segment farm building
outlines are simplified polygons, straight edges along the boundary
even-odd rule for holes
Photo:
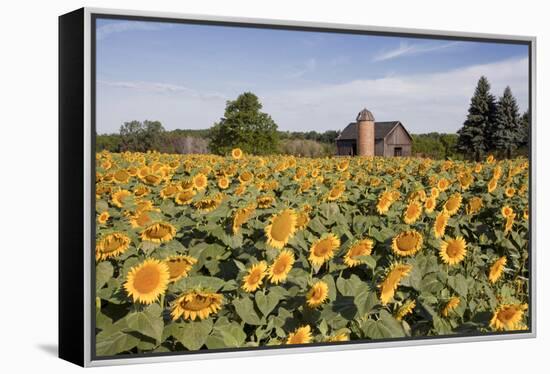
[[[349,123],[336,139],[337,155],[383,156],[383,157],[406,156],[411,156],[412,150],[412,137],[408,132],[400,121],[376,122],[372,113],[365,108],[357,115],[356,122]]]

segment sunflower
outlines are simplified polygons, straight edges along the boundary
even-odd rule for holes
[[[311,329],[309,325],[308,325],[301,327],[297,328],[294,332],[288,335],[287,339],[286,344],[306,344],[311,342],[312,338]]]
[[[479,213],[479,212],[483,206],[483,200],[479,197],[475,196],[470,199],[466,208],[467,214],[472,215]]]
[[[264,260],[260,262],[253,265],[248,269],[248,273],[243,279],[243,284],[241,288],[247,292],[253,292],[257,290],[261,286],[263,279],[267,274],[267,266]]]
[[[490,322],[490,326],[495,330],[517,330],[522,329],[523,325],[521,321],[522,321],[523,316],[528,307],[526,304],[505,304],[499,306],[494,313],[492,318]]]
[[[207,186],[208,185],[208,181],[207,176],[201,173],[197,173],[193,178],[193,184],[194,188],[200,191],[200,190],[204,190]]]
[[[240,182],[244,184],[248,184],[249,183],[253,180],[254,176],[249,170],[240,173],[239,178]]]
[[[507,260],[506,256],[502,256],[494,262],[491,266],[489,270],[488,278],[491,283],[496,283],[500,277],[501,277],[505,267]]]
[[[398,321],[401,321],[406,315],[411,314],[416,306],[416,301],[414,300],[407,300],[397,311],[395,317]]]
[[[446,211],[442,210],[436,217],[433,228],[434,234],[436,238],[440,238],[441,237],[445,234],[445,230],[447,226],[449,217]]]
[[[180,186],[183,192],[184,191],[188,191],[193,190],[194,186],[194,183],[192,178],[187,178],[189,179],[185,179],[180,182]]]
[[[223,302],[223,296],[222,294],[199,291],[194,290],[186,293],[177,298],[172,305],[171,312],[172,320],[176,320],[183,316],[184,320],[195,320],[197,317],[202,320],[208,318],[210,314],[215,314],[220,310]]]
[[[515,195],[516,191],[516,189],[512,187],[509,187],[505,189],[505,195],[509,198],[513,197]]]
[[[138,202],[137,202],[135,210],[137,211],[135,212],[152,211],[160,211],[160,209],[155,208],[153,204],[150,200],[142,200]]]
[[[235,189],[235,193],[238,197],[239,196],[243,195],[246,191],[247,187],[246,184],[242,184],[242,183]]]
[[[295,261],[294,255],[291,251],[287,250],[283,250],[275,260],[268,270],[268,278],[272,283],[277,284],[285,281]]]
[[[510,232],[512,230],[514,222],[516,215],[517,214],[513,213],[506,217],[506,219],[504,231],[506,233]]]
[[[423,243],[423,239],[422,235],[418,232],[414,230],[402,232],[392,239],[392,249],[395,254],[399,256],[411,256],[417,253],[421,248]]]
[[[204,213],[206,213],[214,210],[218,208],[221,204],[223,199],[223,195],[219,194],[218,194],[211,197],[206,197],[194,203],[194,207],[200,211]]]
[[[467,243],[463,237],[459,236],[459,237],[449,239],[442,241],[439,252],[439,254],[444,263],[451,265],[455,265],[461,262],[465,258],[467,249]]]
[[[189,205],[193,200],[193,198],[196,194],[196,192],[192,190],[184,190],[176,194],[174,201],[179,205]]]
[[[326,282],[322,281],[318,281],[313,284],[307,295],[307,305],[311,308],[315,308],[319,306],[328,299],[328,286]]]
[[[151,185],[159,185],[162,180],[161,176],[154,174],[148,174],[144,176],[143,181],[148,184]]]
[[[157,243],[167,242],[173,239],[177,231],[175,227],[167,222],[161,221],[150,225],[145,228],[141,233],[141,240]]]
[[[193,257],[184,255],[175,255],[167,258],[163,261],[168,267],[170,276],[169,281],[174,282],[178,280],[187,276],[193,265],[197,263],[197,259]]]
[[[123,169],[119,169],[113,174],[113,178],[115,182],[120,183],[127,183],[129,180],[131,176],[127,171]]]
[[[342,332],[330,336],[326,341],[329,342],[338,342],[349,341],[349,334],[344,332]]]
[[[140,185],[133,190],[134,196],[139,197],[143,197],[149,194],[150,193],[150,189],[147,187],[143,185]]]
[[[514,212],[512,208],[510,206],[506,205],[502,207],[501,212],[503,216],[507,218],[508,217],[515,213]]]
[[[494,178],[493,178],[487,183],[488,192],[491,193],[497,188],[498,183],[498,179]]]
[[[310,220],[310,218],[308,212],[304,209],[298,213],[297,216],[296,228],[299,230],[304,230],[307,226]]]
[[[243,224],[247,222],[251,217],[255,211],[255,209],[254,205],[250,205],[248,206],[243,208],[237,209],[233,217],[232,230],[234,234],[240,231],[241,228]]]
[[[394,201],[394,196],[392,192],[391,191],[387,191],[383,193],[382,193],[379,198],[376,207],[378,213],[382,215],[387,213],[390,207]]]
[[[444,192],[450,185],[449,179],[443,178],[437,182],[437,188],[438,188],[440,192]]]
[[[142,263],[131,268],[128,274],[124,287],[129,296],[131,296],[134,302],[139,302],[145,304],[150,304],[157,300],[159,296],[163,294],[166,291],[169,279],[169,267],[164,263],[155,259],[147,259]]]
[[[293,236],[296,230],[297,222],[297,215],[293,209],[286,209],[271,217],[270,224],[265,227],[265,233],[267,237],[267,243],[274,248],[282,249],[287,244],[289,239]]]
[[[312,245],[310,249],[310,254],[309,259],[311,263],[315,266],[321,266],[325,262],[329,260],[334,256],[334,252],[340,245],[340,239],[336,235],[332,234],[324,234],[321,238],[315,241]]]
[[[275,200],[276,199],[272,196],[266,195],[262,196],[260,196],[256,199],[258,207],[263,209],[268,208],[269,208],[274,204]]]
[[[360,259],[355,258],[357,257],[364,256],[368,256],[372,253],[373,245],[373,241],[369,239],[365,239],[358,241],[351,245],[344,257],[344,262],[349,268],[365,263]]]
[[[132,228],[143,227],[147,226],[153,222],[152,219],[149,214],[148,211],[144,210],[145,211],[138,211],[133,215],[130,218],[130,223],[132,227]]]
[[[108,211],[103,211],[97,218],[97,220],[99,224],[104,224],[107,222],[110,217],[110,215]]]
[[[434,210],[436,206],[436,198],[433,196],[431,196],[427,198],[424,204],[425,211],[428,213],[432,213]]]
[[[113,205],[117,206],[118,208],[122,208],[128,197],[132,196],[131,192],[127,190],[120,190],[116,192],[111,196],[111,201]]]
[[[241,149],[239,148],[233,148],[231,152],[232,158],[237,160],[242,158],[243,157],[243,153]]]
[[[115,257],[125,252],[128,248],[131,242],[129,237],[122,233],[112,233],[104,236],[98,241],[96,243],[96,260],[103,260]]]
[[[170,184],[162,189],[160,192],[160,196],[164,199],[168,198],[173,196],[179,192],[181,187],[173,184]]]
[[[450,313],[454,310],[459,306],[461,301],[460,298],[455,296],[456,297],[451,297],[441,310],[441,315],[444,317],[448,317]]]
[[[417,221],[420,216],[422,213],[422,205],[420,205],[416,200],[412,200],[408,205],[406,209],[403,214],[403,219],[406,224],[411,224]]]
[[[338,184],[330,190],[327,196],[327,200],[330,201],[335,201],[339,199],[341,197],[345,190],[345,186],[342,184]]]
[[[444,210],[447,211],[448,215],[451,216],[457,213],[462,203],[462,195],[459,193],[455,193],[448,199],[444,205]]]
[[[378,287],[379,287],[381,291],[380,298],[382,305],[386,305],[392,299],[397,288],[400,282],[404,277],[408,276],[412,269],[412,265],[396,263],[391,266],[389,271],[384,280]]]
[[[224,176],[218,179],[218,187],[221,189],[227,189],[229,187],[229,183],[230,183],[228,178]]]

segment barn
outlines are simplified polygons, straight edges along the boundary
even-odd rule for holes
[[[372,113],[365,108],[357,116],[356,121],[347,125],[342,132],[336,139],[337,155],[350,155],[391,157],[400,156],[408,157],[412,155],[412,137],[400,121],[376,122]]]

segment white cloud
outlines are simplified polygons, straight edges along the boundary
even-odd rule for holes
[[[401,42],[399,47],[389,50],[385,50],[380,52],[373,57],[372,61],[376,62],[383,61],[413,55],[417,55],[431,52],[444,49],[458,45],[458,42],[451,42],[443,44],[413,44],[405,42]]]
[[[254,90],[264,105],[264,110],[272,116],[282,130],[291,130],[295,131],[341,129],[348,123],[355,120],[356,114],[365,106],[372,111],[378,121],[401,120],[412,133],[439,132],[456,132],[464,121],[472,94],[480,76],[485,74],[492,85],[492,92],[497,96],[501,95],[506,85],[510,85],[521,109],[526,111],[528,103],[528,59],[524,58],[471,66],[449,71],[409,75],[392,75],[375,79],[356,80],[340,84],[311,84],[301,89],[269,91],[258,88]],[[125,121],[136,119],[160,120],[166,128],[208,128],[223,115],[226,100],[235,98],[240,91],[237,86],[221,93],[199,91],[175,84],[152,82],[101,82],[98,86],[98,133],[118,131],[119,126]]]
[[[308,73],[315,71],[317,67],[317,61],[315,58],[311,58],[307,60],[304,63],[297,67],[293,67],[290,72],[285,75],[286,78],[299,78],[303,76]]]
[[[171,27],[171,24],[164,24],[148,22],[140,21],[122,21],[120,22],[110,23],[102,25],[96,29],[96,36],[97,40],[103,40],[111,34],[135,30],[153,31]]]
[[[378,121],[401,120],[412,133],[421,133],[433,131],[446,132],[455,132],[462,124],[465,118],[470,100],[480,75],[486,75],[492,85],[492,92],[497,96],[501,95],[506,85],[511,87],[521,109],[526,111],[528,96],[528,59],[514,59],[495,63],[473,66],[444,72],[410,75],[395,75],[377,79],[357,80],[341,84],[321,85],[310,88],[273,92],[265,92],[262,96],[265,110],[270,113],[282,128],[298,130],[315,130],[342,129],[347,123],[355,120],[355,114],[365,106],[371,110]]]

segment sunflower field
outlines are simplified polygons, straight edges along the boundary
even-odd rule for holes
[[[496,160],[491,156],[481,163],[417,158],[297,158],[286,156],[255,157],[234,149],[229,156],[98,152],[96,156],[96,284],[95,347],[97,356],[319,343],[336,344],[347,341],[493,333],[529,330],[529,163],[527,159]]]

